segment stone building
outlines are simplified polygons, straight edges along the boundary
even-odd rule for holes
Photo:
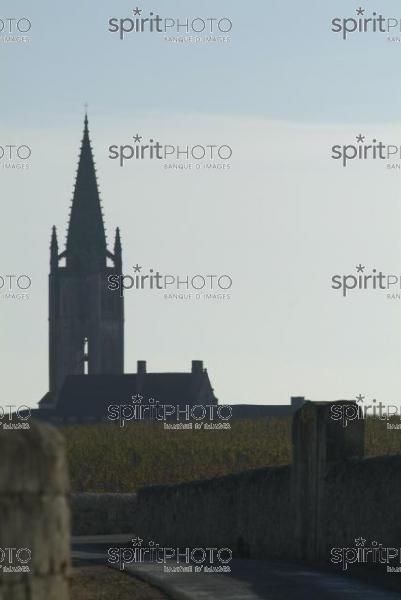
[[[108,250],[96,175],[96,170],[89,136],[88,119],[85,115],[83,136],[70,215],[65,249],[60,253],[55,226],[52,231],[50,252],[49,299],[49,390],[40,401],[35,417],[56,422],[97,421],[105,419],[105,411],[110,403],[128,403],[133,395],[140,394],[144,399],[151,398],[161,404],[187,405],[206,404],[218,404],[202,361],[192,361],[192,371],[182,373],[147,373],[146,361],[139,361],[137,374],[124,374],[124,297],[109,290],[106,284],[109,275],[122,275],[122,252],[119,228],[116,229],[113,252]]]

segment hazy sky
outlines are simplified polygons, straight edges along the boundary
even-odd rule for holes
[[[109,18],[130,16],[137,3],[88,1],[71,6],[42,1],[3,4],[3,17],[27,17],[32,23],[29,43],[1,43],[2,92],[0,98],[3,121],[0,144],[28,145],[33,151],[27,171],[0,168],[2,196],[1,274],[26,273],[32,277],[29,301],[0,300],[3,399],[34,406],[47,389],[47,285],[51,225],[57,225],[61,247],[65,233],[83,124],[83,104],[88,101],[90,130],[109,241],[117,224],[121,228],[124,271],[128,274],[136,263],[168,273],[229,273],[234,280],[230,301],[168,301],[154,293],[130,291],[126,296],[126,372],[135,371],[136,359],[148,359],[150,371],[189,370],[191,359],[203,359],[220,402],[286,403],[291,395],[303,395],[318,401],[360,394],[384,400],[401,399],[401,300],[387,301],[385,292],[356,292],[345,299],[331,288],[331,275],[354,273],[357,264],[401,275],[401,170],[387,170],[385,161],[354,161],[345,169],[330,157],[332,144],[355,144],[357,134],[401,146],[401,81],[398,77],[401,42],[389,42],[385,33],[352,34],[347,41],[331,31],[331,18],[356,18],[357,3],[312,1],[285,3],[278,0],[254,0],[250,5],[228,1],[168,1],[138,3],[139,9],[169,18],[226,17],[234,22],[228,43],[167,43],[161,34],[129,34],[124,41],[107,31]],[[153,160],[127,164],[123,169],[108,158],[108,146],[127,142],[137,133],[171,144],[229,144],[234,150],[229,171],[168,172]],[[373,11],[401,20],[399,2],[362,3],[368,17]]]

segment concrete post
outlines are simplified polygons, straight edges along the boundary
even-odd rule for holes
[[[316,561],[324,558],[326,554],[324,513],[325,475],[331,463],[355,457],[362,457],[364,452],[364,423],[358,405],[353,401],[323,402],[307,402],[294,414],[292,434],[293,450],[292,495],[295,506],[295,556],[300,560]]]

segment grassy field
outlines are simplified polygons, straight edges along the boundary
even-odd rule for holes
[[[401,454],[401,429],[387,430],[386,421],[382,421],[378,419],[370,418],[366,420],[365,433],[365,455],[369,456],[392,455]],[[395,418],[389,420],[389,422],[399,426],[401,423],[399,419]]]
[[[135,423],[122,428],[112,425],[88,425],[65,427],[61,430],[66,439],[72,486],[73,491],[100,492],[132,492],[145,485],[172,483],[212,477],[260,467],[287,464],[291,462],[291,418],[266,418],[237,420],[232,421],[231,430],[205,431],[174,431],[164,430],[162,424]],[[401,454],[401,430],[386,430],[386,422],[367,419],[365,432],[365,455]]]
[[[164,430],[162,424],[133,423],[121,428],[109,424],[73,426],[61,429],[66,439],[73,491],[111,492],[129,492],[145,485],[169,483],[210,477],[264,466],[290,463],[290,419],[247,419],[233,422],[231,430],[180,430],[176,431]]]

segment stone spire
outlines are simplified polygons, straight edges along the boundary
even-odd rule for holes
[[[71,209],[66,248],[66,265],[68,269],[81,272],[98,272],[104,269],[106,265],[106,257],[107,253],[105,232],[96,177],[96,173],[89,136],[87,115],[85,114],[83,137],[81,147],[75,186]]]
[[[50,249],[50,271],[53,272],[58,269],[58,245],[56,227],[54,226],[53,225],[52,230]]]
[[[114,265],[118,272],[121,272],[122,268],[122,251],[119,226],[118,228],[117,226],[116,230],[114,248]]]

